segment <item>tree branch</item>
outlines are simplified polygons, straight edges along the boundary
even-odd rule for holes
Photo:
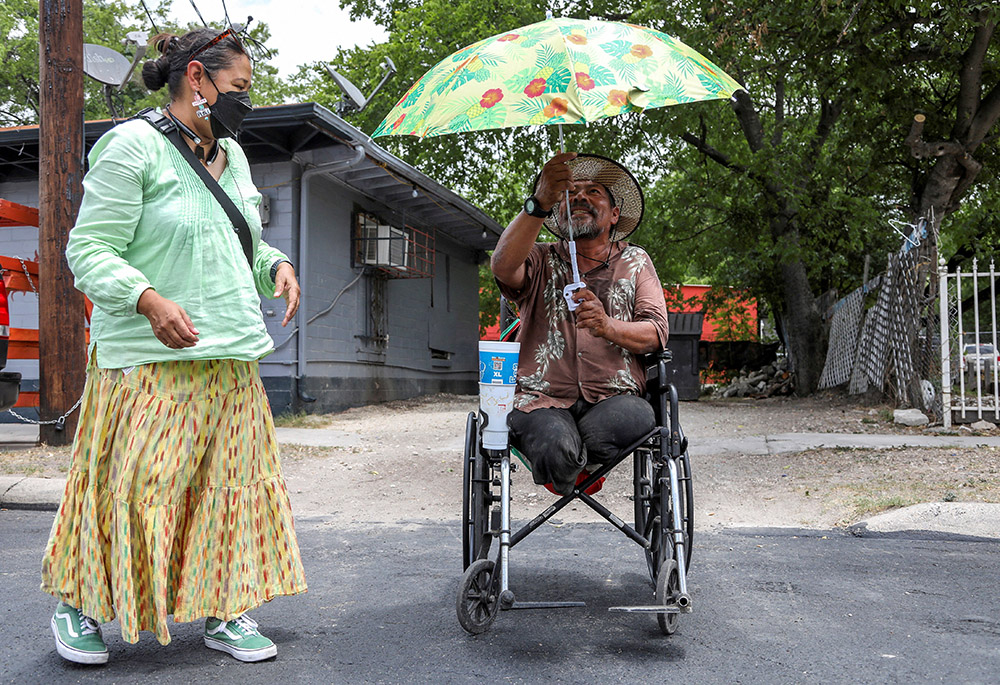
[[[977,24],[972,41],[962,57],[960,72],[960,89],[957,101],[957,114],[951,137],[958,140],[965,139],[980,104],[983,64],[991,39],[996,27],[995,22],[985,21],[985,11],[979,10],[974,13],[972,18]]]
[[[707,157],[727,168],[742,173],[746,173],[746,168],[733,162],[724,154],[693,134],[686,132],[680,136],[683,140],[694,147]]]
[[[910,147],[913,157],[917,159],[925,159],[947,155],[953,155],[965,166],[961,159],[968,156],[966,148],[960,143],[952,141],[940,141],[932,143],[923,142],[921,135],[926,118],[922,113],[914,116],[909,134],[905,140],[905,144]]]
[[[973,151],[985,140],[987,134],[1000,118],[1000,84],[997,84],[981,102],[969,128],[966,138],[966,148]]]
[[[726,224],[731,221],[728,217],[720,221],[706,226],[685,237],[675,237],[667,240],[667,244],[674,244],[693,240],[705,232]]]
[[[775,114],[774,129],[772,134],[771,143],[773,147],[777,147],[781,143],[783,135],[783,123],[785,111],[785,75],[782,73],[777,77],[775,85]]]
[[[763,125],[748,93],[744,90],[739,90],[733,96],[734,100],[732,105],[745,136],[749,144],[751,151],[755,153],[762,149],[764,145],[764,138]]]
[[[820,151],[831,133],[835,124],[843,110],[843,96],[831,101],[823,97],[821,103],[821,112],[812,146],[812,160],[817,160]]]

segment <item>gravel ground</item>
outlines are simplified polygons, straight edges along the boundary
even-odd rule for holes
[[[825,528],[847,525],[881,511],[917,503],[943,501],[1000,502],[1000,452],[986,448],[964,449],[900,448],[896,449],[821,449],[769,457],[743,454],[700,455],[693,465],[697,525],[702,529],[724,526],[785,526]],[[348,447],[282,446],[282,457],[294,509],[298,515],[323,515],[347,522],[419,520],[453,520],[460,515],[463,438],[467,413],[476,409],[475,396],[438,395],[347,410],[338,414],[282,418],[279,425],[334,429],[347,438]],[[830,394],[807,398],[774,398],[763,400],[705,400],[681,403],[681,420],[692,445],[700,438],[804,432],[845,433],[921,433],[921,429],[899,427],[891,422],[891,408],[861,406],[842,396]],[[41,447],[0,452],[0,474],[63,477],[68,467],[70,449]],[[524,466],[514,474],[513,507],[515,519],[528,519],[553,499],[546,490],[533,484]],[[612,472],[600,496],[603,502],[627,520],[631,520],[631,468],[624,465]],[[575,506],[561,512],[554,524],[597,519],[587,507]]]

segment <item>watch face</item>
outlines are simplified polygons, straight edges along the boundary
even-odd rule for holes
[[[538,206],[536,201],[534,197],[529,197],[525,202],[525,208],[528,214],[535,214],[538,210]]]

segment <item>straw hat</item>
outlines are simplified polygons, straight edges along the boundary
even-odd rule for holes
[[[567,163],[573,172],[574,180],[586,180],[599,183],[605,186],[614,199],[614,205],[620,209],[620,213],[617,224],[611,227],[610,241],[623,240],[635,230],[641,221],[644,211],[644,199],[642,191],[636,179],[627,169],[617,162],[602,156],[590,154],[580,154]],[[555,210],[544,222],[545,226],[555,234],[564,239],[569,238],[556,223]]]

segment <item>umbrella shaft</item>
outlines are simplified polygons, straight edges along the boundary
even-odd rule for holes
[[[581,281],[578,266],[576,244],[575,240],[570,240],[568,244],[573,274],[573,280],[575,284]]]
[[[567,213],[568,242],[574,282],[580,282],[576,251],[576,244],[573,238],[573,233],[572,216],[569,199],[569,191],[567,187],[565,191],[565,205]],[[560,153],[565,153],[565,148],[562,124],[557,125],[559,140]]]

